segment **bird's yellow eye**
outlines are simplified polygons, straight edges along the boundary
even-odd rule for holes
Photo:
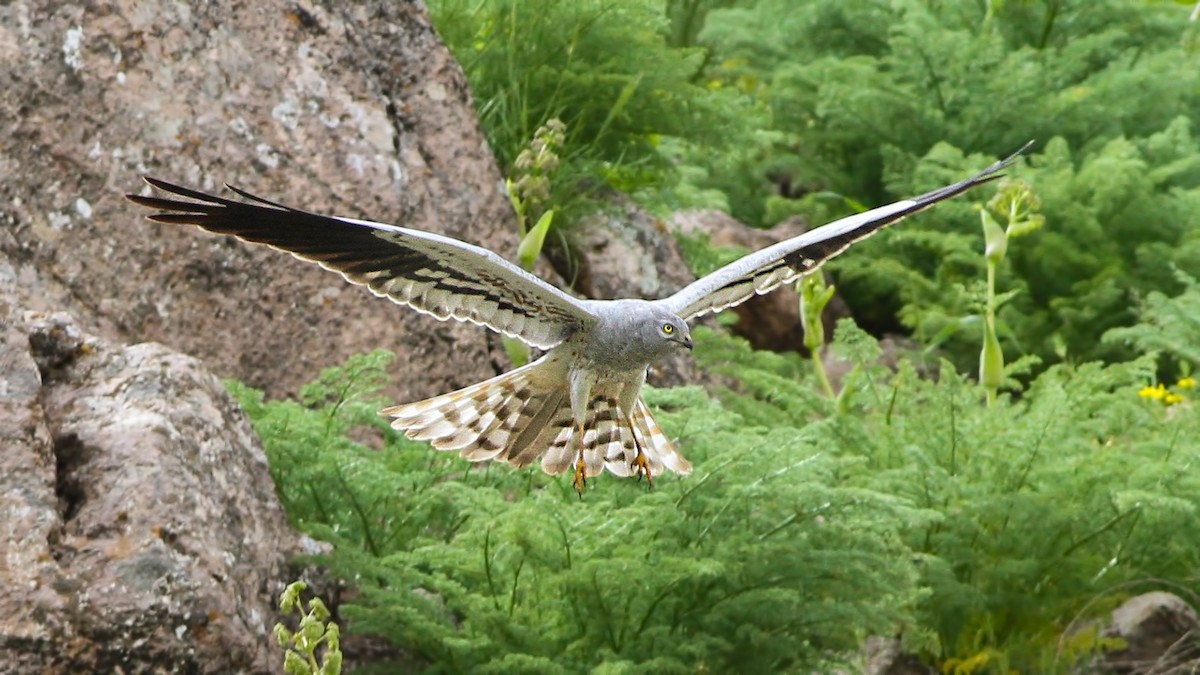
[[[663,333],[668,334],[668,335],[673,333],[675,329],[672,324],[664,324],[662,328]]]

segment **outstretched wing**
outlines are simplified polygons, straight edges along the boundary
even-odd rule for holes
[[[448,237],[374,222],[313,214],[264,200],[229,185],[230,190],[256,203],[232,201],[147,177],[146,181],[155,188],[198,201],[184,201],[130,194],[126,198],[140,205],[165,211],[149,216],[153,221],[189,225],[279,249],[338,273],[348,281],[368,287],[373,293],[444,320],[452,318],[486,326],[539,348],[550,348],[595,321],[595,316],[569,295],[487,250]]]
[[[1032,145],[1032,141],[1005,159],[997,162],[970,178],[911,199],[901,201],[845,218],[747,255],[690,284],[672,296],[659,301],[684,320],[710,312],[715,312],[741,303],[757,294],[763,294],[816,270],[821,264],[845,250],[851,245],[908,216],[999,177],[998,172],[1006,167]]]

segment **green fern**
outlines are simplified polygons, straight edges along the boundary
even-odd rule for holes
[[[832,348],[853,365],[840,401],[825,399],[800,357],[752,351],[739,339],[698,328],[698,352],[730,381],[714,398],[697,388],[646,391],[660,421],[697,466],[689,478],[659,477],[651,491],[636,481],[599,478],[581,503],[567,481],[532,471],[469,463],[391,434],[375,413],[386,353],[357,357],[305,390],[306,403],[266,402],[254,390],[232,386],[263,438],[281,498],[297,526],[336,547],[322,562],[356,587],[356,601],[340,608],[350,631],[383,634],[428,671],[588,670],[804,672],[852,663],[865,635],[902,633],[908,645],[932,661],[980,672],[1055,672],[1069,667],[1056,653],[1065,628],[1081,615],[1109,608],[1142,579],[1187,584],[1200,560],[1192,541],[1200,536],[1200,481],[1190,469],[1200,454],[1200,420],[1137,395],[1154,374],[1153,355],[1120,365],[1052,366],[1016,398],[1002,394],[989,410],[979,388],[942,362],[937,380],[924,379],[905,361],[895,373],[877,364],[879,349],[865,333],[843,322]]]

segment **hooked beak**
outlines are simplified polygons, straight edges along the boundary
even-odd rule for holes
[[[693,341],[690,335],[684,337],[681,341],[682,346],[683,346],[689,351],[693,351]]]

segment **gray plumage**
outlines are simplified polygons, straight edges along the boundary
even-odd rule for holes
[[[648,366],[678,349],[693,347],[686,320],[727,308],[808,274],[854,243],[909,215],[992,180],[1028,146],[967,179],[920,196],[854,215],[750,254],[698,280],[664,300],[582,300],[573,297],[485,249],[436,234],[357,219],[317,215],[271,202],[228,186],[250,202],[233,201],[146,177],[149,185],[195,202],[127,194],[134,203],[163,211],[150,216],[154,221],[190,225],[282,250],[331,270],[383,297],[444,320],[452,318],[476,323],[549,351],[537,361],[487,381],[423,401],[390,407],[380,412],[410,438],[429,441],[438,450],[455,450],[471,461],[498,460],[524,467],[541,455],[543,470],[554,475],[573,467],[576,487],[605,470],[620,476],[640,475],[650,479],[667,469],[686,475],[692,468],[653,420],[640,394]]]

